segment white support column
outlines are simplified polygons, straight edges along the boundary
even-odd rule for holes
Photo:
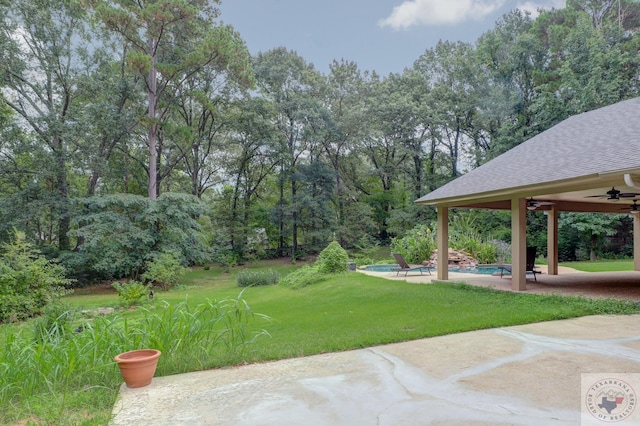
[[[640,214],[633,214],[633,230],[634,236],[633,235],[634,252],[633,250],[634,256],[634,271],[640,271]]]
[[[558,275],[558,212],[556,206],[551,206],[551,209],[547,213],[547,251],[548,275]]]
[[[526,290],[526,205],[526,199],[522,198],[515,198],[511,200],[511,216],[512,238],[512,290],[517,291],[522,291]]]
[[[448,280],[448,207],[438,206],[437,209],[437,234],[438,246],[437,269],[437,280]]]

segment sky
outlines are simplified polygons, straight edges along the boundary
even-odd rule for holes
[[[435,46],[439,40],[458,41],[473,43],[484,33],[493,28],[496,21],[506,13],[516,8],[531,11],[535,16],[538,8],[563,8],[566,0],[357,0],[222,0],[220,20],[238,30],[252,55],[278,47],[284,47],[295,52],[318,70],[326,74],[333,60],[344,60],[356,62],[361,71],[374,71],[383,76],[393,73],[399,73],[408,68],[427,50]]]

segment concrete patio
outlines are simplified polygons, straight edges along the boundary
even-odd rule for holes
[[[581,373],[640,373],[640,315],[627,316],[597,316],[470,332],[349,351],[222,369],[155,378],[150,386],[137,389],[122,387],[113,411],[112,426],[137,425],[252,425],[383,425],[575,425],[602,424],[585,412],[581,395]],[[620,424],[640,424],[640,409]]]
[[[640,373],[640,315],[627,316],[595,316],[463,333],[349,351],[229,368],[155,378],[150,386],[138,389],[128,389],[123,385],[113,411],[112,426],[129,425],[356,425],[555,425],[602,424],[585,412],[581,396],[581,373]],[[539,275],[537,283],[530,279],[526,292],[574,294],[589,297],[617,297],[640,301],[640,271],[602,274],[565,271],[559,276]],[[450,274],[452,279],[511,292],[510,278]],[[394,273],[369,273],[391,279],[426,285],[436,276],[412,275],[397,278]],[[640,424],[640,409],[636,412],[622,424]]]

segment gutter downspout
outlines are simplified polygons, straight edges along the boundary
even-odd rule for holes
[[[631,174],[627,173],[625,173],[624,176],[624,180],[626,185],[630,187],[634,187],[635,188],[640,189],[640,183],[634,181]]]

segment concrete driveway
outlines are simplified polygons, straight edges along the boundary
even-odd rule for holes
[[[605,424],[584,411],[581,389],[581,373],[640,373],[640,315],[628,316],[595,316],[463,333],[362,349],[252,365],[156,378],[146,388],[132,389],[122,387],[113,411],[112,425],[252,425],[573,425],[584,424]],[[640,424],[640,408],[618,425]]]

